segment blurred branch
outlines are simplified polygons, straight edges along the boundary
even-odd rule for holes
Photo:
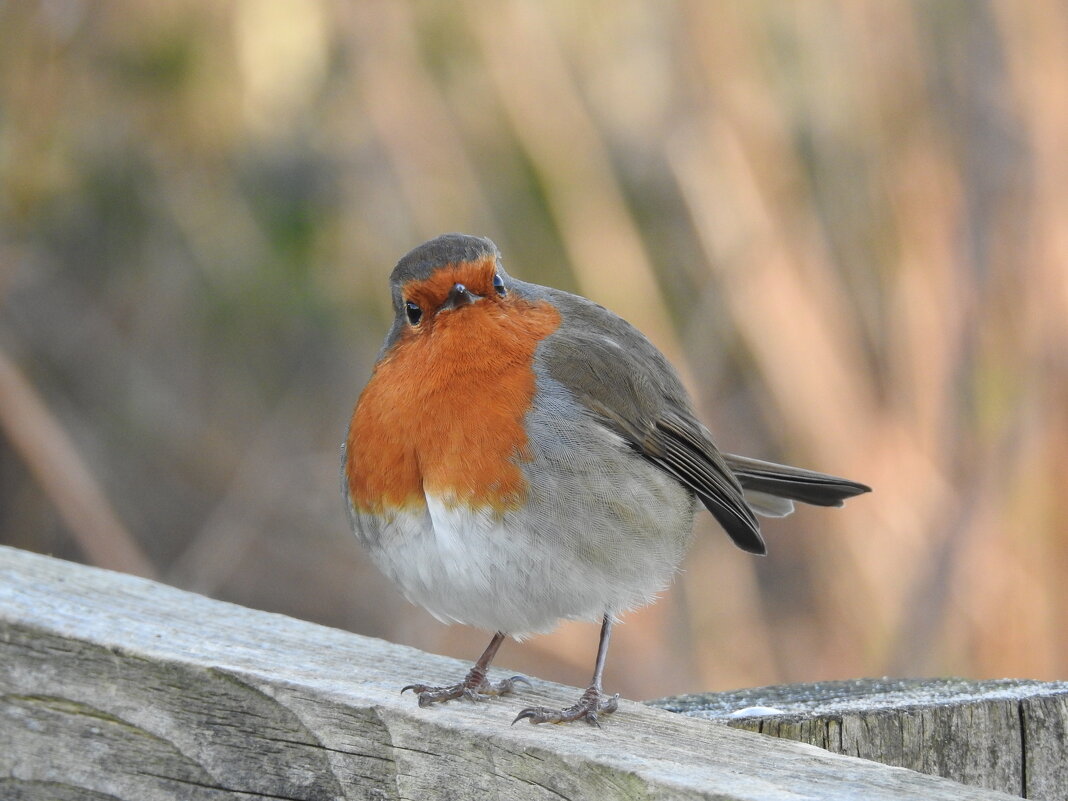
[[[405,3],[381,2],[345,5],[343,19],[356,53],[362,56],[354,73],[363,96],[363,108],[394,173],[420,238],[428,238],[444,232],[488,226],[496,231],[502,230],[479,182],[476,168],[469,157],[462,136],[440,90],[420,58],[413,7]]]
[[[216,594],[243,562],[267,529],[270,515],[284,502],[287,473],[296,444],[292,440],[292,432],[297,431],[302,402],[307,402],[303,384],[299,379],[269,415],[265,416],[224,493],[211,514],[167,570],[165,579],[168,583],[208,595]]]
[[[0,427],[53,503],[92,564],[145,577],[155,577],[155,569],[134,538],[121,523],[76,447],[34,388],[0,349]]]
[[[511,2],[501,15],[485,15],[477,4],[467,6],[467,13],[479,41],[502,108],[512,123],[513,131],[539,172],[558,228],[583,293],[629,320],[659,346],[685,376],[688,371],[670,315],[638,227],[629,209],[602,136],[584,103],[542,6]]]

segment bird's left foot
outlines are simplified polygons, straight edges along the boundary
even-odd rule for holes
[[[617,710],[619,693],[607,697],[597,686],[590,686],[575,705],[561,710],[555,710],[544,707],[533,707],[522,710],[514,720],[513,724],[523,719],[528,719],[532,724],[547,723],[566,723],[582,719],[590,725],[600,726],[598,715],[607,715]]]

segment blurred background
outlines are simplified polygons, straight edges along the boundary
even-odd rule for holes
[[[639,325],[679,366],[703,416],[725,449],[846,475],[876,488],[841,510],[806,510],[764,524],[770,555],[760,560],[735,549],[704,513],[681,577],[659,604],[628,616],[615,635],[605,683],[633,698],[765,684],[877,675],[1061,678],[1068,672],[1068,6],[1062,1],[829,2],[572,0],[477,2],[259,0],[155,2],[0,1],[0,543],[147,576],[201,593],[473,660],[489,635],[439,623],[406,602],[368,563],[350,532],[338,487],[339,444],[390,320],[387,274],[400,256],[423,240],[452,229],[493,237],[512,275],[588,295]],[[597,626],[568,623],[555,634],[504,647],[498,665],[584,686],[592,669]]]

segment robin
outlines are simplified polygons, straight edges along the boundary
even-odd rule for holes
[[[766,551],[756,515],[789,515],[795,501],[831,507],[870,488],[838,477],[720,452],[698,418],[674,368],[649,340],[619,316],[582,297],[515,279],[504,270],[498,249],[490,239],[448,233],[416,247],[399,261],[390,278],[395,317],[370,379],[356,404],[343,450],[343,488],[355,533],[379,568],[411,600],[445,623],[457,622],[495,632],[487,648],[462,681],[450,686],[409,685],[423,707],[461,697],[476,700],[512,692],[521,675],[491,683],[486,672],[503,640],[548,632],[562,619],[602,621],[592,682],[576,704],[566,709],[526,708],[512,722],[557,723],[582,720],[592,723],[616,709],[618,696],[604,692],[601,681],[612,625],[624,611],[648,604],[672,581],[687,547],[698,502],[706,506],[740,549],[760,555]]]

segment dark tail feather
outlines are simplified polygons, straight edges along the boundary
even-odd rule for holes
[[[870,487],[863,484],[827,474],[730,454],[724,454],[725,461],[744,489],[819,506],[842,506],[845,499],[871,491]]]

